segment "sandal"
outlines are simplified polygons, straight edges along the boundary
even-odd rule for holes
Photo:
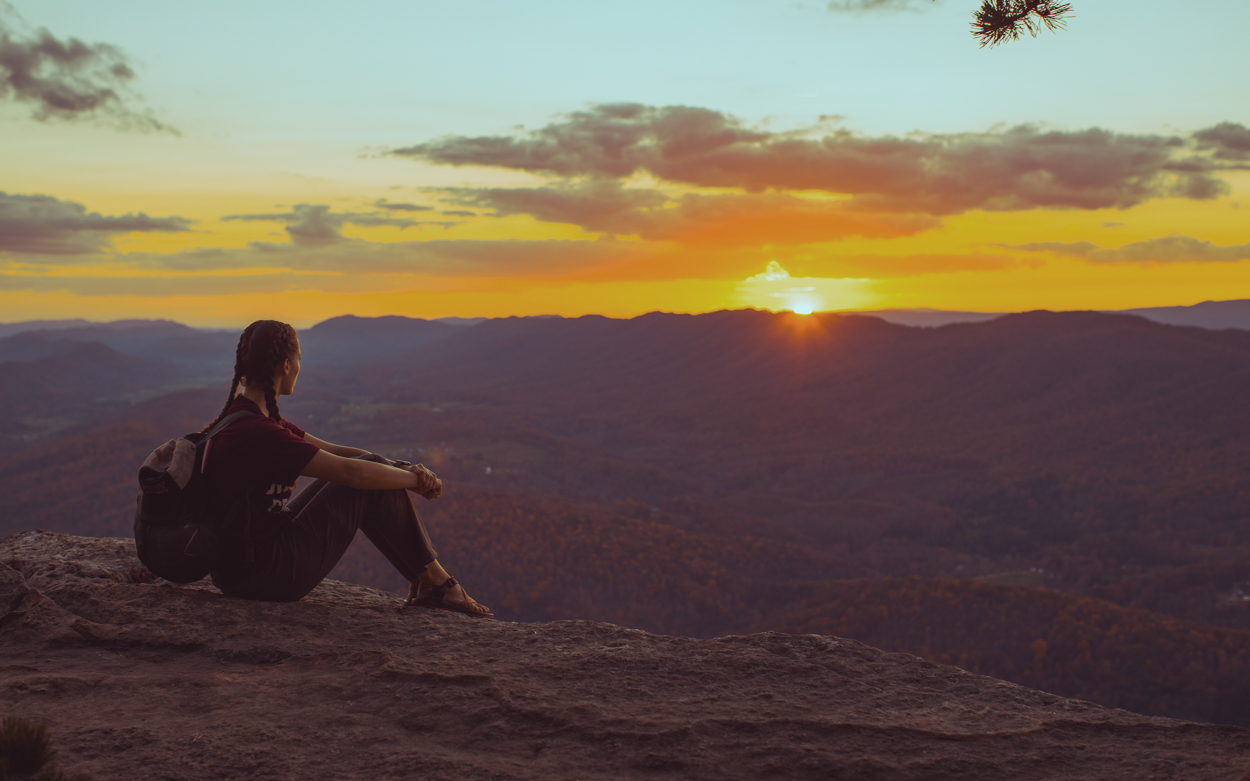
[[[408,606],[416,606],[453,611],[476,617],[487,618],[493,618],[494,614],[487,607],[476,602],[464,591],[465,601],[461,603],[452,602],[446,599],[446,594],[449,589],[460,584],[454,577],[450,577],[445,581],[437,586],[426,584],[420,584],[418,594],[429,588],[428,594],[414,598],[405,599],[403,605]]]

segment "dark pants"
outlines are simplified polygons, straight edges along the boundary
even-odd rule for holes
[[[315,588],[335,567],[360,529],[407,580],[414,580],[437,556],[427,532],[417,514],[407,491],[403,489],[383,490],[357,489],[317,479],[300,491],[287,506],[297,516],[283,527],[273,539],[256,544],[255,561],[245,564],[241,563],[213,573],[213,581],[226,595],[257,600],[290,602],[299,600]],[[381,456],[369,454],[358,459],[386,462]]]

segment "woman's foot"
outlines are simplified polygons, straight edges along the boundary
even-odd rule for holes
[[[450,610],[477,617],[493,618],[493,611],[472,599],[454,577],[449,577],[437,586],[414,580],[410,586],[409,595],[404,605]]]

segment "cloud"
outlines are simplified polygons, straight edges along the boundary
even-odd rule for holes
[[[191,221],[178,217],[154,218],[142,213],[119,216],[105,216],[94,212],[90,213],[80,204],[44,195],[25,195],[0,192],[0,252],[25,253],[39,255],[68,255],[94,253],[105,249],[113,236],[136,232],[182,232],[190,229]]]
[[[372,204],[377,208],[386,210],[395,211],[413,212],[422,211],[432,211],[434,207],[405,203],[398,203],[390,202],[386,199],[379,199]]]
[[[942,221],[929,215],[858,212],[842,203],[806,199],[783,193],[741,195],[723,194],[714,195],[688,194],[680,198],[675,220],[662,227],[658,236],[683,243],[746,246],[772,244],[806,244],[841,240],[853,236],[868,238],[897,238],[940,227]]]
[[[136,76],[124,53],[116,47],[105,43],[88,44],[74,38],[60,40],[44,28],[24,38],[0,17],[0,99],[5,98],[31,105],[33,118],[39,121],[90,119],[103,119],[123,129],[177,133],[175,129],[157,120],[148,109],[137,109],[127,104],[135,100],[126,87]]]
[[[639,250],[622,242],[551,240],[435,240],[404,242],[373,242],[357,239],[345,239],[340,242],[315,244],[282,244],[254,243],[242,249],[190,250],[171,254],[131,253],[122,258],[132,270],[155,273],[174,272],[179,274],[262,270],[358,276],[371,275],[546,277],[574,274],[618,262]]]
[[[1250,161],[1250,128],[1231,122],[1224,122],[1210,128],[1193,133],[1199,149],[1212,150],[1215,159],[1238,161]]]
[[[1091,253],[1100,249],[1097,245],[1087,241],[1079,242],[1035,242],[1019,244],[1007,244],[997,243],[990,246],[1039,253],[1046,252],[1065,257],[1087,258]]]
[[[141,297],[198,296],[216,296],[263,292],[269,293],[302,290],[332,289],[336,292],[357,292],[349,285],[342,284],[340,277],[319,277],[288,272],[231,276],[208,274],[195,274],[135,277],[131,276],[73,275],[0,274],[0,291],[65,292],[86,297],[105,296]]]
[[[1235,262],[1250,259],[1250,243],[1232,246],[1220,246],[1190,237],[1177,235],[1126,244],[1117,249],[1104,249],[1090,242],[1041,242],[1013,245],[996,245],[1029,252],[1048,252],[1063,257],[1080,258],[1093,263],[1139,263]]]
[[[392,150],[389,154],[425,159],[439,164],[492,166],[570,176],[592,175],[612,177],[626,177],[649,166],[647,162],[664,153],[674,157],[687,157],[742,143],[757,143],[767,140],[772,134],[747,130],[738,126],[723,115],[706,109],[683,107],[652,108],[636,104],[608,104],[594,107],[591,111],[571,113],[564,122],[551,124],[520,139],[508,137],[448,137],[435,142]]]
[[[107,258],[107,262],[59,264],[54,270],[26,262],[26,258],[0,259],[0,290],[63,291],[89,296],[149,296],[210,295],[311,290],[333,293],[390,292],[456,286],[473,279],[472,285],[494,285],[496,279],[573,280],[626,260],[639,249],[622,242],[583,241],[461,240],[380,243],[349,239],[339,243],[313,246],[255,244],[239,249],[190,250],[171,254],[133,253]]]
[[[615,181],[594,181],[578,185],[537,188],[455,188],[444,190],[453,202],[491,209],[495,217],[523,213],[545,222],[576,224],[589,230],[613,234],[637,234],[654,219],[654,210],[668,203],[669,197],[655,190],[627,189]]]
[[[689,193],[673,198],[658,190],[625,188],[617,180],[593,180],[540,188],[461,188],[444,190],[454,201],[493,210],[493,215],[529,214],[541,221],[572,224],[610,235],[636,235],[645,240],[718,245],[755,246],[767,244],[800,244],[833,241],[853,236],[888,238],[909,235],[941,226],[940,220],[925,214],[868,213],[847,208],[844,202],[803,198],[784,193],[736,194],[711,194]]]
[[[469,137],[453,136],[392,150],[389,154],[440,164],[498,167],[571,179],[624,179],[642,172],[665,182],[700,187],[731,188],[756,193],[772,190],[820,191],[854,196],[848,206],[853,209],[950,215],[974,209],[1011,211],[1047,207],[1126,208],[1160,196],[1210,199],[1228,191],[1228,185],[1213,174],[1233,166],[1215,156],[1231,147],[1227,132],[1213,156],[1181,137],[1122,134],[1095,128],[1081,131],[1045,131],[1029,124],[994,132],[870,137],[823,126],[792,132],[754,131],[726,114],[689,106],[650,107],[637,104],[607,104],[568,114],[542,128],[516,136]]]
[[[918,10],[923,6],[915,0],[830,0],[827,5],[827,9],[831,12],[853,12],[858,13],[880,11],[913,11]]]
[[[447,227],[456,223],[439,222],[433,223],[404,218],[382,216],[375,213],[356,213],[352,212],[332,213],[328,205],[295,204],[290,212],[280,213],[231,215],[223,217],[222,221],[264,221],[283,222],[293,244],[311,246],[334,243],[346,240],[341,231],[344,225],[350,224],[365,227],[393,226],[402,229],[425,224],[434,224]]]

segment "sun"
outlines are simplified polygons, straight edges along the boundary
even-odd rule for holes
[[[792,277],[776,260],[770,260],[764,272],[745,279],[736,288],[736,300],[747,305],[772,311],[787,311],[802,315],[846,309],[865,309],[880,297],[874,292],[875,280],[863,278]]]

